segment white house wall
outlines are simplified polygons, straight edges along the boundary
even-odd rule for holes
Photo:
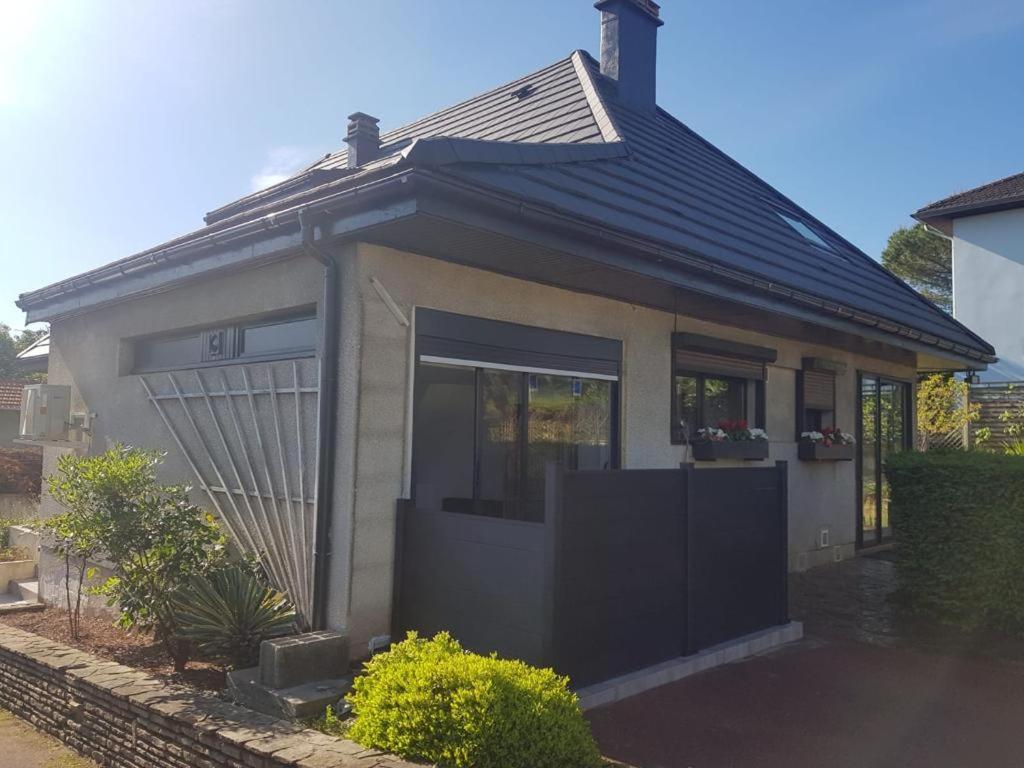
[[[955,219],[953,233],[953,280],[954,314],[957,319],[994,345],[1000,361],[981,374],[985,381],[1024,381],[1024,336],[1019,319],[1024,301],[1024,208]]]

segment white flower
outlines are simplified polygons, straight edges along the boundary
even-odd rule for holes
[[[801,433],[801,437],[812,442],[818,442],[823,440],[824,436],[821,432],[817,431],[809,431]]]
[[[764,429],[756,428],[750,428],[748,431],[752,440],[767,440],[768,438],[766,431]]]

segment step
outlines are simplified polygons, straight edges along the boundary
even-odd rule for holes
[[[36,600],[28,601],[21,599],[20,595],[7,593],[0,593],[0,615],[8,613],[12,613],[26,611],[41,611],[45,606]]]
[[[21,581],[16,582],[17,586],[17,592],[20,596],[21,600],[30,603],[39,603],[39,584],[37,579]]]

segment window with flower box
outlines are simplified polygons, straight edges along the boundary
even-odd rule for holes
[[[796,436],[799,441],[804,432],[818,432],[836,426],[836,377],[845,370],[845,364],[820,358],[803,358],[801,370],[797,371],[796,392]]]
[[[768,364],[775,361],[777,353],[772,349],[731,342],[691,333],[673,333],[672,341],[671,441],[676,444],[692,442],[700,429],[717,426],[721,422],[745,421],[754,427],[763,428],[765,416],[765,384]]]

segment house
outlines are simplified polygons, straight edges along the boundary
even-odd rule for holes
[[[1024,389],[1024,337],[1015,321],[1024,297],[1024,173],[1019,173],[933,202],[914,213],[913,217],[952,242],[953,314],[956,319],[975,330],[995,345],[1000,360],[979,373],[979,384],[972,386],[971,399],[981,404],[981,417],[972,427],[987,426],[998,440],[1006,427],[999,415],[1021,401]]]
[[[0,448],[8,448],[17,446],[14,442],[19,437],[19,416],[24,382],[4,380],[0,380]]]
[[[21,374],[45,373],[48,367],[49,345],[49,334],[44,334],[18,354],[16,360],[16,365]]]
[[[542,69],[402,127],[381,133],[375,116],[354,112],[342,148],[286,181],[213,210],[196,232],[19,297],[29,320],[50,322],[49,383],[70,385],[74,411],[92,414],[90,451],[120,441],[167,448],[167,477],[189,479],[244,545],[265,552],[270,567],[316,625],[345,631],[357,650],[390,635],[396,582],[396,501],[471,521],[501,520],[511,537],[545,521],[552,461],[572,471],[638,470],[635,500],[654,482],[675,493],[665,474],[696,458],[697,478],[764,477],[784,460],[783,495],[788,486],[788,528],[764,543],[795,570],[851,556],[888,534],[887,499],[880,468],[885,452],[909,447],[913,428],[912,383],[920,371],[982,369],[996,360],[992,346],[926,301],[819,220],[657,106],[655,68],[659,7],[649,0],[600,0],[601,57],[578,50]],[[756,455],[716,461],[693,455],[696,432],[723,420],[746,420],[770,436]],[[858,432],[855,461],[800,460],[799,435],[831,425]],[[462,578],[469,582],[506,555],[499,540]],[[643,554],[626,524],[620,546]],[[734,532],[736,541],[757,538],[755,525]],[[67,447],[50,446],[46,466]]]

